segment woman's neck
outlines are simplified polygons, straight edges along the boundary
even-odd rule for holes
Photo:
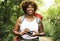
[[[25,17],[30,19],[35,18],[33,17],[35,16],[31,15],[26,14]]]

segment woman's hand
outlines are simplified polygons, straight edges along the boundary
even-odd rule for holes
[[[24,34],[28,33],[29,29],[27,28],[25,28],[21,33],[20,31],[20,35],[24,35]]]
[[[40,33],[39,33],[35,31],[34,30],[32,36],[44,36],[46,34],[44,32]]]
[[[40,34],[38,33],[35,31],[34,30],[32,36],[38,36]]]
[[[29,29],[27,28],[24,29],[25,34],[28,33]]]

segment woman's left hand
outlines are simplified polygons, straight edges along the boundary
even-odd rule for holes
[[[32,32],[34,33],[30,36],[38,36],[40,34],[35,31]]]

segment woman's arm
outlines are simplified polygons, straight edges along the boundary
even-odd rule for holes
[[[41,21],[38,23],[38,28],[39,26],[38,30],[39,32],[32,31],[36,34],[31,35],[34,36],[44,36],[45,35],[43,25]]]
[[[38,31],[39,29],[39,35],[41,36],[45,35],[43,25],[42,21],[40,21],[38,25],[39,26]]]
[[[13,33],[16,35],[23,35],[24,33],[24,31],[22,32],[17,31],[19,30],[19,24],[21,24],[20,19],[21,18],[18,18],[13,29]]]

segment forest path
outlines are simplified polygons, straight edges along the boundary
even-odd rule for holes
[[[51,37],[39,37],[39,41],[53,41],[53,38]]]

